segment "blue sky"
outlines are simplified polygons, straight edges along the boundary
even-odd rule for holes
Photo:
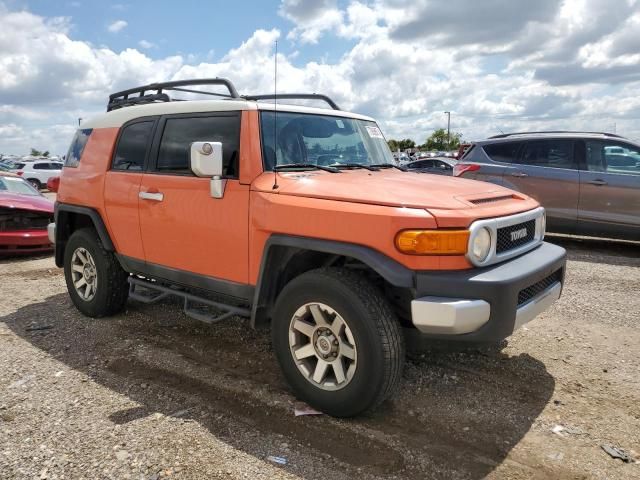
[[[230,78],[241,93],[265,93],[273,90],[274,41],[278,40],[279,91],[328,93],[345,109],[377,117],[387,138],[411,138],[420,143],[435,129],[446,125],[445,111],[452,111],[451,127],[468,141],[501,132],[552,129],[616,131],[635,140],[640,139],[640,45],[640,0],[447,0],[277,0],[220,2],[125,0],[115,3],[92,0],[0,0],[0,153],[25,153],[32,147],[64,154],[79,119],[103,112],[110,92],[158,81],[219,76]]]

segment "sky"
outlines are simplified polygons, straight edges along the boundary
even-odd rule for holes
[[[375,116],[387,138],[410,138],[421,144],[437,128],[447,127],[445,111],[451,111],[451,129],[470,141],[503,132],[562,129],[615,132],[640,142],[640,0],[373,0],[265,0],[222,2],[124,0],[120,3],[89,0],[0,0],[0,154],[26,154],[32,148],[65,154],[79,120],[105,111],[108,93],[158,81],[219,76],[229,78],[241,94],[272,93],[274,86],[273,69],[276,40],[278,44],[278,92],[321,92],[333,98],[342,109]]]

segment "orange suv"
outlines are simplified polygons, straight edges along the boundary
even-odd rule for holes
[[[206,79],[153,84],[111,94],[107,113],[84,122],[74,137],[60,181],[54,221],[49,227],[57,266],[63,267],[70,297],[81,313],[94,318],[121,312],[128,298],[150,303],[172,295],[182,297],[186,314],[211,323],[235,316],[248,317],[253,327],[270,326],[276,357],[295,395],[318,409],[335,416],[353,416],[378,406],[400,383],[406,343],[438,338],[466,342],[494,342],[504,339],[559,299],[564,279],[565,250],[544,242],[545,214],[535,199],[489,183],[408,172],[397,165],[374,119],[340,110],[327,96],[304,94],[278,95],[278,99],[325,100],[330,109],[260,102],[274,95],[241,96],[227,79]],[[175,101],[177,96],[195,92],[216,95],[212,100]],[[193,88],[204,86],[225,87],[225,94]]]

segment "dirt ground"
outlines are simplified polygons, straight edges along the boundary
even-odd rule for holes
[[[1,260],[0,266],[0,478],[21,479],[296,478],[312,479],[391,478],[623,479],[640,478],[640,464],[613,459],[600,446],[611,443],[638,458],[640,443],[640,245],[554,237],[570,254],[564,295],[552,309],[513,335],[501,351],[450,352],[432,351],[409,359],[399,394],[371,416],[350,420],[336,420],[324,415],[294,417],[294,401],[277,368],[267,333],[248,330],[246,321],[236,318],[211,327],[186,318],[176,302],[149,306],[130,301],[126,312],[111,319],[91,320],[79,314],[68,299],[61,270],[56,269],[51,258]],[[269,456],[285,457],[285,466],[269,460]]]

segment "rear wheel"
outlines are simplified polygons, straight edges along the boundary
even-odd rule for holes
[[[40,181],[39,180],[34,178],[31,178],[27,180],[32,186],[38,190],[42,189],[42,185]]]
[[[276,303],[272,327],[274,350],[284,374],[296,396],[318,409],[331,415],[341,417],[353,416],[373,409],[390,396],[399,384],[404,360],[404,343],[399,324],[393,312],[377,288],[364,277],[349,270],[330,268],[308,272],[294,279],[283,289]]]
[[[112,252],[105,250],[95,230],[91,229],[81,229],[75,231],[70,237],[65,249],[64,264],[65,277],[68,290],[72,300],[76,307],[84,314],[91,317],[100,317],[116,314],[124,308],[128,295],[127,273],[122,268]]]

